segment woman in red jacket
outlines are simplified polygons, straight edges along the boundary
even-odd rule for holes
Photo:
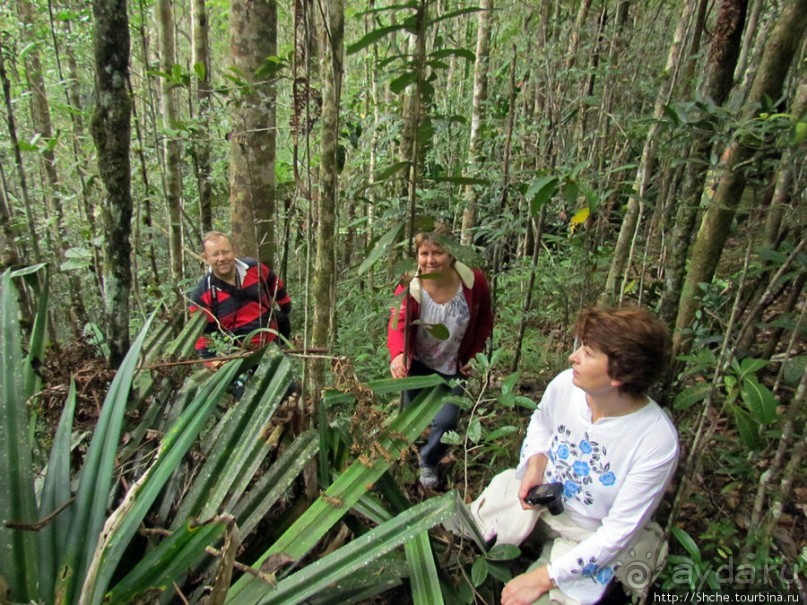
[[[396,289],[396,296],[403,296],[400,308],[393,308],[388,327],[388,347],[391,361],[390,370],[394,378],[435,374],[450,379],[467,376],[470,370],[469,361],[482,350],[492,331],[493,321],[489,288],[482,270],[470,268],[449,254],[440,243],[450,236],[450,230],[439,224],[432,232],[418,234],[414,241],[418,267],[416,275],[407,283],[401,282]],[[456,405],[448,403],[438,413],[432,423],[428,442],[420,451],[420,481],[424,487],[433,488],[438,482],[436,466],[447,448],[439,442],[444,432],[456,428],[460,410]],[[406,391],[404,401],[405,405],[415,398],[418,391]]]

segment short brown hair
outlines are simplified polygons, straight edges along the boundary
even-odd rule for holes
[[[613,379],[622,382],[618,390],[622,393],[634,396],[645,396],[652,384],[660,378],[666,366],[668,356],[669,340],[666,327],[660,320],[644,308],[638,307],[607,308],[603,307],[594,307],[582,311],[578,318],[574,333],[587,346],[592,346],[608,356],[608,375]]]

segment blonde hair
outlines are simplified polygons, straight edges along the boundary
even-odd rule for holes
[[[447,239],[453,238],[452,230],[450,226],[444,223],[435,223],[434,227],[431,231],[417,233],[413,240],[414,248],[416,254],[421,246],[426,243],[431,243],[445,249],[443,243]]]
[[[206,251],[205,250],[205,244],[210,241],[221,238],[225,238],[232,244],[231,238],[225,233],[221,231],[217,230],[212,230],[205,233],[202,238],[202,252]]]

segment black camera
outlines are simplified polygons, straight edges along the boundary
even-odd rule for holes
[[[534,505],[545,505],[552,515],[560,515],[564,510],[562,498],[564,490],[563,484],[559,482],[550,483],[538,485],[531,488],[524,500],[527,504]]]

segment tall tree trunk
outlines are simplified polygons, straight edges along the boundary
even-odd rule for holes
[[[487,85],[489,65],[490,37],[492,14],[492,0],[481,0],[480,5],[481,10],[478,14],[478,24],[472,105],[471,125],[467,158],[467,174],[472,177],[476,177],[481,166],[482,161],[481,146],[481,128],[484,117],[484,106],[487,96]],[[475,225],[479,191],[478,186],[468,185],[465,190],[464,198],[465,204],[462,221],[462,235],[461,240],[464,245],[470,245],[472,241],[472,229]]]
[[[174,287],[179,288],[184,276],[182,210],[181,142],[177,135],[177,88],[169,77],[163,75],[161,101],[161,109],[163,124],[163,146],[165,169],[165,194],[168,218],[168,235],[172,277],[174,281]],[[172,4],[172,0],[159,0],[157,5],[160,55],[160,67],[164,74],[172,74],[175,62],[174,22]]]
[[[4,55],[5,50],[0,39],[0,83],[3,89],[3,96],[6,107],[6,116],[11,148],[12,148],[20,185],[20,189],[25,211],[26,222],[29,232],[29,239],[34,261],[38,263],[42,262],[42,255],[39,245],[39,241],[27,184],[27,178],[19,143],[16,127],[16,123],[11,94],[11,85],[6,71]]]
[[[203,136],[195,140],[193,148],[200,212],[201,228],[204,233],[211,230],[213,225],[210,147],[208,134],[211,130],[210,117],[210,98],[211,64],[209,54],[208,19],[204,0],[191,0],[192,32],[192,58],[193,68],[197,76],[196,85],[196,93],[199,129]]]
[[[109,346],[110,364],[115,367],[119,365],[128,350],[130,342],[129,328],[130,294],[132,280],[130,235],[131,231],[132,203],[130,184],[130,126],[131,107],[127,87],[129,67],[130,40],[126,0],[93,0],[93,10],[95,25],[95,86],[96,106],[92,118],[91,130],[98,153],[98,170],[105,189],[103,211],[105,239],[104,248],[104,301],[106,320],[106,338]]]
[[[722,250],[728,238],[734,217],[745,186],[744,165],[754,152],[753,147],[741,138],[736,138],[722,155],[725,159],[721,170],[722,174],[711,202],[705,213],[690,256],[690,266],[683,285],[673,341],[673,351],[676,356],[686,351],[691,341],[685,333],[691,322],[700,301],[697,293],[699,284],[711,281],[720,259]],[[785,79],[796,52],[804,37],[807,26],[807,0],[790,0],[783,7],[775,26],[767,40],[760,64],[742,112],[744,117],[751,118],[765,98],[777,99],[781,96]]]
[[[336,223],[336,214],[339,186],[338,147],[339,133],[339,113],[343,78],[344,42],[344,0],[327,0],[323,14],[321,74],[322,78],[323,104],[321,135],[321,162],[319,174],[319,189],[316,232],[317,240],[313,290],[314,301],[312,343],[314,347],[330,347],[336,340],[335,308],[336,304]],[[317,402],[324,383],[325,366],[323,360],[317,360],[311,375],[312,395]],[[328,481],[326,455],[320,454],[320,479]],[[324,414],[324,408],[320,405],[319,423],[321,427],[327,420]]]
[[[676,28],[657,95],[653,115],[655,119],[648,132],[631,194],[629,198],[603,292],[600,297],[601,302],[607,302],[615,298],[621,300],[621,288],[617,287],[621,279],[625,276],[644,205],[644,199],[651,181],[655,162],[657,138],[664,107],[671,99],[677,80],[678,69],[684,52],[686,36],[695,6],[695,0],[685,0],[681,15]]]
[[[63,188],[60,182],[54,149],[49,143],[53,137],[49,104],[38,47],[34,44],[26,56],[26,68],[31,96],[33,125],[36,131],[45,141],[45,147],[42,152],[42,163],[48,188],[44,193],[50,214],[53,218],[51,232],[54,245],[53,252],[60,263],[64,261],[69,244],[64,237],[64,210],[62,205],[64,199]],[[74,337],[78,337],[88,320],[84,305],[81,283],[75,272],[69,272],[65,275],[60,275],[60,279],[66,279],[71,303],[67,313],[70,319],[69,323]],[[36,27],[34,15],[31,5],[27,0],[21,0],[18,7],[22,21],[33,35]]]
[[[232,122],[230,172],[230,203],[233,242],[238,252],[256,256],[269,265],[273,264],[275,248],[274,223],[274,209],[276,193],[275,163],[276,143],[275,123],[276,119],[274,78],[268,58],[277,55],[277,0],[234,0],[231,4],[230,27],[233,66],[248,80],[248,87],[237,92],[238,102],[233,105]]]
[[[680,193],[675,222],[668,248],[670,252],[665,268],[665,286],[660,305],[660,316],[670,326],[674,322],[680,297],[688,251],[691,243],[702,193],[708,170],[713,133],[703,132],[696,134],[687,154],[688,167],[685,173],[683,189]],[[714,27],[709,52],[707,76],[701,92],[711,98],[717,106],[721,106],[726,100],[732,87],[733,75],[738,55],[745,18],[747,0],[724,0]]]

